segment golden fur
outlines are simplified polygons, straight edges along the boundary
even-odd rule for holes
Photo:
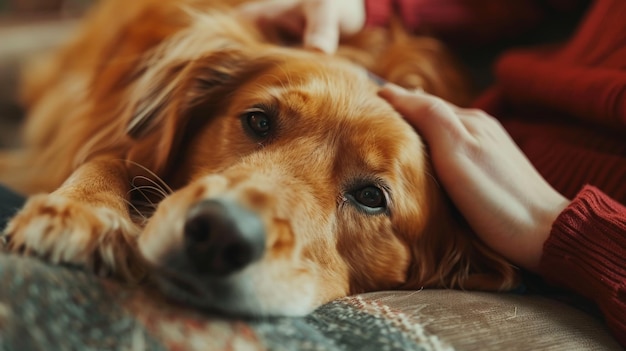
[[[233,14],[226,5],[217,7],[209,1],[107,0],[95,9],[75,38],[55,54],[29,66],[25,76],[24,101],[29,110],[22,148],[0,154],[0,181],[32,197],[6,228],[7,250],[46,258],[52,262],[74,263],[103,274],[111,274],[128,281],[137,281],[148,273],[170,297],[230,313],[254,315],[302,315],[329,300],[349,294],[386,289],[441,287],[490,290],[509,289],[515,282],[515,270],[466,231],[434,179],[422,140],[382,98],[363,68],[406,87],[421,88],[461,104],[468,96],[464,81],[438,41],[409,36],[399,30],[368,29],[343,43],[337,56],[281,47]],[[193,264],[189,252],[212,253],[213,228],[224,224],[229,230],[242,217],[253,222],[241,232],[254,232],[256,256],[236,245],[220,247],[214,262],[201,255]],[[207,203],[235,215],[206,221]]]

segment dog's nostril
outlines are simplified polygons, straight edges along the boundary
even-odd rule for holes
[[[224,200],[207,200],[197,204],[191,208],[188,214],[184,229],[187,256],[196,271],[201,273],[221,276],[229,274],[241,269],[260,258],[263,254],[265,247],[265,235],[263,223],[256,214],[247,210],[232,202]]]
[[[196,244],[206,243],[210,238],[209,234],[211,230],[211,226],[210,221],[205,218],[203,213],[196,213],[190,216],[189,216],[185,224],[184,232],[188,240]]]
[[[223,258],[226,264],[235,267],[242,267],[251,261],[251,257],[253,253],[247,245],[234,244],[227,247],[223,250]]]

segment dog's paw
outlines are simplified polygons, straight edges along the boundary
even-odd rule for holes
[[[139,255],[136,251],[136,239],[140,233],[138,227],[111,209],[72,200],[59,195],[51,194],[49,195],[38,195],[30,198],[24,207],[9,223],[3,233],[5,251],[39,257],[53,263],[62,263],[83,266],[95,273],[104,276],[115,276],[134,283],[143,277],[144,272]]]

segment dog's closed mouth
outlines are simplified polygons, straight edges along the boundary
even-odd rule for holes
[[[219,301],[233,294],[233,288],[231,284],[232,275],[219,276],[210,274],[197,272],[186,260],[176,259],[169,259],[165,266],[153,267],[151,279],[161,290],[167,297],[180,302],[191,304],[198,307],[206,307],[213,306],[214,301]]]
[[[229,277],[201,276],[189,275],[176,270],[166,269],[157,269],[152,278],[157,287],[161,292],[163,297],[171,302],[181,304],[182,306],[193,307],[201,311],[212,314],[218,314],[225,317],[244,317],[251,315],[244,310],[248,304],[255,304],[254,300],[249,299],[244,292],[240,291]],[[244,306],[243,310],[239,307]]]
[[[169,295],[177,299],[181,298],[183,300],[197,300],[206,299],[208,292],[192,280],[192,278],[183,276],[178,272],[166,270],[159,270],[159,272],[155,274],[154,278],[157,284],[162,287],[164,291],[167,291]]]

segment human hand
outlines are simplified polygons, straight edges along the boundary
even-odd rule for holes
[[[320,50],[331,55],[337,50],[340,37],[356,34],[365,26],[365,9],[364,0],[261,0],[241,5],[238,9],[240,15],[251,21],[264,30],[276,30],[290,33],[302,40],[304,47]]]
[[[569,203],[567,199],[553,189],[536,170],[497,120],[480,110],[462,109],[426,93],[416,92],[411,93],[397,86],[388,84],[378,93],[402,114],[422,135],[429,146],[433,165],[442,185],[479,237],[493,249],[514,263],[535,272],[539,265],[544,243],[550,233],[553,222]]]

